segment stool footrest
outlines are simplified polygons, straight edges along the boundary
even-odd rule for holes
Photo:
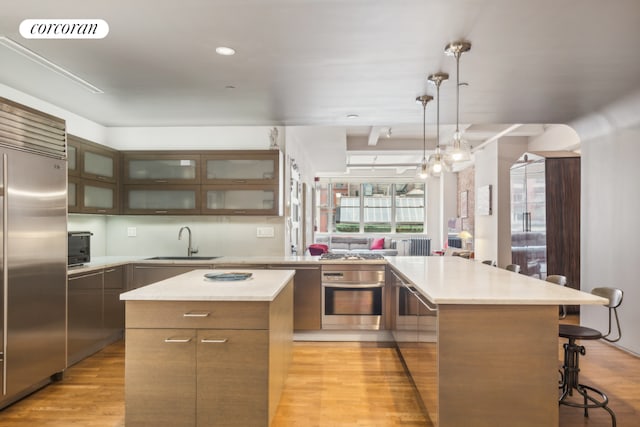
[[[579,383],[579,359],[580,355],[585,355],[585,347],[575,344],[575,338],[570,338],[568,342],[564,344],[564,361],[561,373],[561,382],[559,387],[561,391],[559,400],[559,404],[584,409],[584,416],[588,418],[588,409],[598,408],[602,408],[610,414],[612,421],[612,426],[616,427],[616,419],[615,414],[608,406],[609,400],[605,393],[593,387]],[[582,402],[569,400],[573,395],[574,390],[578,392],[582,398]],[[588,392],[594,393],[597,397],[592,396]]]

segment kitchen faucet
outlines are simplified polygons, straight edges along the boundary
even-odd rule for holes
[[[198,252],[198,250],[193,248],[192,247],[192,233],[189,227],[188,226],[184,226],[180,228],[178,236],[178,239],[181,240],[182,232],[186,229],[188,233],[188,247],[187,249],[188,253],[188,257],[190,257],[194,254]]]

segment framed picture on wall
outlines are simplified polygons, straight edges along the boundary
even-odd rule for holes
[[[460,217],[463,218],[467,218],[468,216],[468,191],[465,190],[460,193]]]

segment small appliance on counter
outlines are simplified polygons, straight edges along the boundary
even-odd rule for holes
[[[91,252],[90,238],[92,233],[88,231],[68,231],[68,266],[78,266],[90,262],[91,258],[90,256]]]

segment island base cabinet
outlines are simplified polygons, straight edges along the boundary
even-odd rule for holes
[[[292,357],[293,325],[293,280],[289,280],[273,301],[126,301],[125,404],[125,426],[130,427],[233,427],[268,427],[276,411]]]
[[[557,398],[558,394],[558,339],[557,306],[469,305],[441,305],[438,314],[438,427],[457,426],[490,427],[497,425],[525,427],[557,426],[559,417]]]
[[[239,427],[266,426],[268,418],[268,392],[269,378],[268,365],[263,361],[269,358],[269,333],[263,330],[202,330],[198,332],[197,355],[197,426],[212,426]]]
[[[196,330],[174,329],[126,329],[125,407],[127,427],[186,427],[195,425],[196,403],[196,389],[193,384],[196,371]]]

